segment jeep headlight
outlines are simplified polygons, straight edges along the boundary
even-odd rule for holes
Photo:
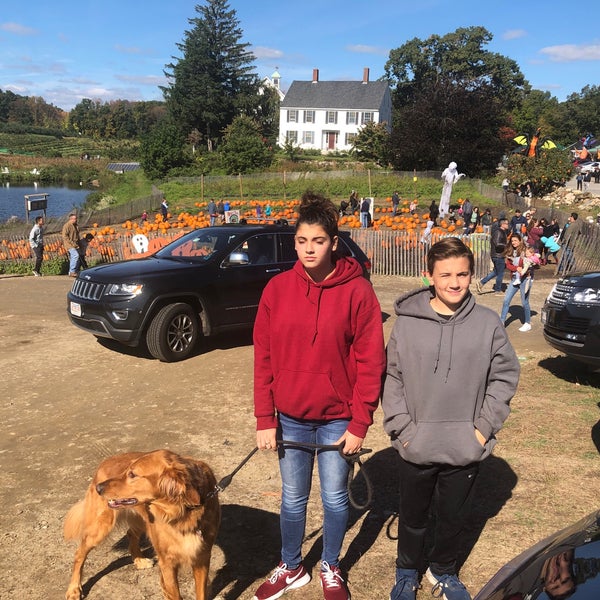
[[[106,291],[106,295],[123,296],[133,296],[138,295],[142,292],[143,285],[139,284],[132,284],[121,283],[117,284],[112,284],[108,285]]]
[[[573,302],[580,304],[600,304],[600,289],[591,288],[588,288],[575,292],[572,297]]]

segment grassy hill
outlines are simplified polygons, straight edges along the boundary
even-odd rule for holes
[[[79,158],[85,154],[94,157],[98,156],[112,160],[135,160],[138,155],[139,143],[131,140],[114,140],[106,141],[83,137],[47,135],[34,133],[14,133],[0,132],[0,154],[30,155],[49,158]]]

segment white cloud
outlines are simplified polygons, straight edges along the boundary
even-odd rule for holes
[[[283,52],[279,50],[262,46],[256,46],[252,48],[252,52],[257,59],[278,59],[283,57]]]
[[[16,94],[21,95],[27,95],[29,88],[24,85],[7,84],[7,85],[2,86],[5,91],[10,91]]]
[[[577,45],[571,44],[545,47],[539,51],[548,57],[551,61],[556,62],[593,61],[600,61],[600,44]]]
[[[1,30],[18,35],[24,35],[26,36],[31,35],[35,35],[39,32],[35,29],[16,23],[12,22],[0,23],[0,30]]]
[[[354,45],[347,45],[345,49],[351,52],[358,53],[367,54],[386,55],[390,52],[387,50],[379,47],[373,46],[356,44]]]
[[[143,85],[165,85],[167,82],[167,78],[163,76],[156,76],[152,75],[144,76],[117,75],[116,75],[115,78],[121,81],[135,83]]]
[[[527,36],[527,31],[526,31],[522,29],[511,29],[513,30],[508,30],[503,33],[502,35],[502,39],[506,40],[510,40],[522,38]]]

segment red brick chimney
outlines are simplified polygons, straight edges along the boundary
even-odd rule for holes
[[[319,70],[315,68],[314,70],[313,68],[313,75],[312,82],[315,83],[319,81]]]
[[[365,67],[363,70],[363,78],[362,83],[365,84],[369,82],[369,68]]]

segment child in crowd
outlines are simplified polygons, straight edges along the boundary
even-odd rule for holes
[[[95,237],[90,233],[88,233],[80,239],[79,244],[79,248],[80,262],[82,269],[87,269],[88,265],[86,259],[87,250],[90,242]]]
[[[557,262],[557,254],[561,247],[557,240],[555,236],[549,236],[545,237],[543,235],[540,239],[544,253],[545,258],[542,260],[542,264],[550,264],[550,256],[553,256],[556,264]]]
[[[518,266],[512,277],[512,286],[518,287],[521,283],[521,277],[525,274],[532,268],[541,264],[540,254],[538,254],[533,246],[527,246],[524,257],[522,261],[522,265]]]

